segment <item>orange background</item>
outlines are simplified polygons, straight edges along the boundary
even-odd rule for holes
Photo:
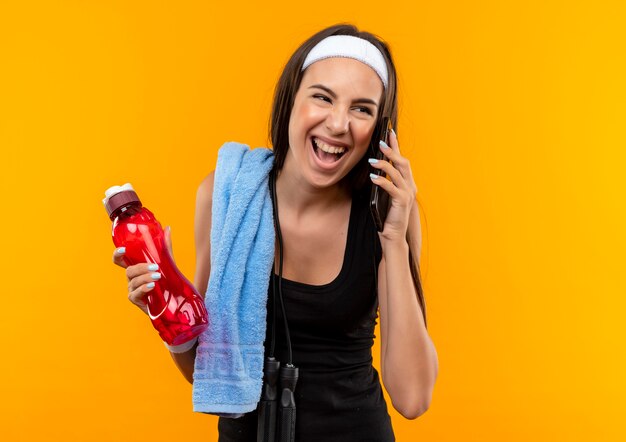
[[[626,166],[625,3],[620,1],[337,2],[277,2],[254,6],[235,2],[71,1],[8,1],[0,4],[0,155],[3,305],[0,422],[3,441],[216,440],[216,417],[191,412],[191,387],[178,372],[146,316],[128,302],[125,272],[111,263],[110,225],[100,199],[108,186],[130,182],[164,226],[171,225],[175,256],[182,273],[194,279],[193,220],[196,188],[214,166],[217,150],[225,141],[236,140],[255,146],[267,145],[266,129],[273,87],[287,58],[306,37],[328,25],[347,20],[384,37],[391,45],[399,69],[401,114],[398,131],[403,152],[410,158],[419,191],[424,239],[422,266],[431,335],[439,352],[440,372],[430,410],[414,422],[391,413],[398,441],[611,441],[626,440],[624,425],[626,386],[624,271]]]

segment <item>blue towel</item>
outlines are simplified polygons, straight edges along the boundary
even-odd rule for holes
[[[273,152],[266,148],[251,149],[246,145],[230,142],[224,144],[219,151],[215,174],[212,209],[211,248],[211,271],[205,301],[209,316],[209,327],[199,338],[195,363],[193,390],[193,410],[228,417],[236,417],[256,409],[261,393],[262,384],[267,310],[266,306],[270,275],[274,259],[275,233],[268,179],[273,163]]]

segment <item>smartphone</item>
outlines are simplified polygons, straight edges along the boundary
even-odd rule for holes
[[[377,230],[382,231],[384,227],[385,220],[389,209],[390,201],[389,194],[383,189],[377,185],[372,184],[370,200],[370,208]],[[384,159],[384,154],[380,151],[379,140],[383,140],[385,143],[389,144],[388,134],[391,127],[391,122],[389,117],[383,117],[378,129],[374,134],[373,138],[372,148],[376,159],[380,160]],[[372,173],[375,173],[387,180],[387,174],[380,169],[374,169]]]

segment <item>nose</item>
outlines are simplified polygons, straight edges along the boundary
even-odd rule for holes
[[[334,135],[338,135],[346,133],[349,131],[350,118],[348,112],[342,109],[338,106],[334,106],[330,112],[326,119],[326,126],[330,132]]]

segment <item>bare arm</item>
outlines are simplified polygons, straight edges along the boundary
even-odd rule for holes
[[[379,268],[379,284],[378,288],[381,320],[381,369],[383,381],[392,401],[393,406],[405,417],[411,419],[423,414],[429,406],[435,381],[438,373],[438,359],[434,345],[427,332],[409,268],[408,253],[410,247],[415,259],[418,260],[421,243],[419,212],[415,201],[411,210],[408,232],[408,241],[387,241],[382,238],[383,256]]]
[[[417,191],[409,160],[401,155],[396,133],[391,130],[389,137],[389,145],[381,144],[380,149],[386,159],[370,164],[376,169],[383,169],[390,179],[373,178],[372,182],[387,191],[392,199],[383,230],[379,235],[384,255],[379,266],[378,291],[380,311],[381,349],[381,370],[383,382],[394,406],[405,418],[413,419],[424,413],[429,407],[435,382],[438,374],[438,360],[435,348],[426,328],[423,314],[411,273],[408,250],[418,263],[421,244],[421,230],[418,207],[416,200]]]
[[[196,270],[193,284],[203,298],[207,289],[210,272],[210,239],[212,198],[214,182],[214,172],[211,172],[200,184],[196,196],[195,220],[194,224],[196,257]],[[186,352],[182,353],[170,353],[177,367],[189,383],[193,384],[193,375],[197,344],[193,348]]]
[[[419,263],[420,259],[422,243],[421,227],[421,223],[418,204],[417,200],[415,200],[412,205],[410,213],[409,223],[407,233],[407,242],[409,243],[412,254],[415,261]]]

